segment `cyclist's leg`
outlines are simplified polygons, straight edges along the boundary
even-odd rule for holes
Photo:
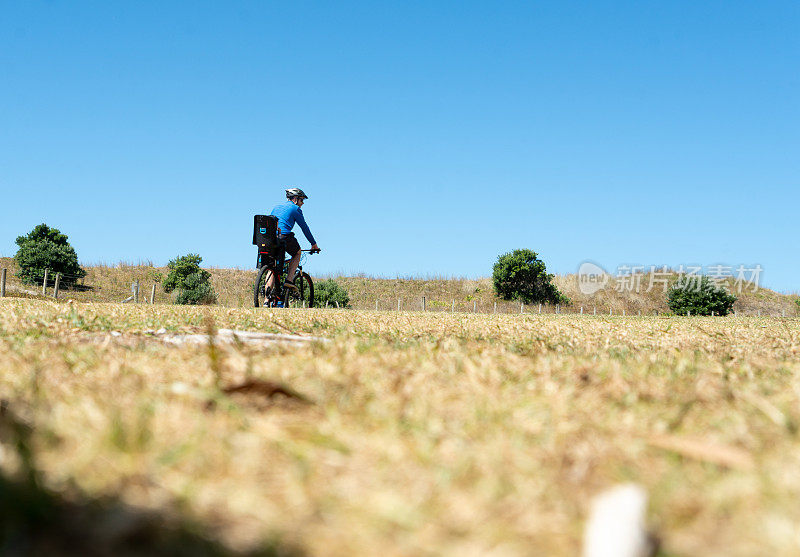
[[[267,283],[267,287],[271,288],[276,286],[275,281],[276,275],[280,281],[280,275],[282,271],[282,264],[284,257],[284,252],[286,249],[285,241],[280,236],[272,258],[274,268],[273,266],[273,271],[270,275]]]
[[[286,252],[292,256],[288,268],[288,273],[284,280],[289,282],[293,282],[295,275],[301,256],[301,251],[300,246],[296,238],[292,235],[288,235],[285,237],[286,245]]]
[[[299,265],[300,257],[301,253],[299,251],[291,258],[288,269],[288,275],[285,281],[294,282],[295,275],[297,268]]]
[[[276,274],[274,266],[273,268],[273,272],[269,274],[269,275],[266,286],[271,289],[275,287],[275,280]]]

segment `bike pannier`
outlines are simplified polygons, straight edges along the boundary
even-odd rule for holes
[[[268,249],[277,247],[277,230],[278,220],[276,216],[259,215],[255,215],[254,218],[253,244],[259,246],[259,252],[263,246]]]
[[[277,236],[278,220],[276,216],[258,215],[254,215],[254,221],[253,244],[258,246],[257,268],[263,265],[274,264],[273,260],[283,260],[283,255],[279,253],[279,241]]]

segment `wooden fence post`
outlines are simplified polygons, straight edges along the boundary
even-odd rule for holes
[[[580,314],[582,315],[584,313],[584,309],[582,305],[580,308]]]
[[[4,267],[0,273],[0,297],[5,297],[6,295],[6,283],[7,269],[5,268]]]
[[[593,315],[596,315],[597,313],[596,306],[594,306],[593,309]]]
[[[401,301],[399,297],[397,300],[397,311],[399,312],[401,309]]]
[[[379,301],[376,297],[375,307],[375,311],[378,311],[379,303]]]
[[[134,303],[138,303],[139,301],[139,285],[138,281],[135,281],[132,285]]]
[[[473,313],[476,313],[476,309],[477,303],[475,300],[473,303]]]
[[[54,289],[54,293],[53,295],[54,299],[57,299],[58,297],[60,282],[61,273],[56,273]]]
[[[622,316],[625,316],[625,310],[623,307],[622,312]]]
[[[613,315],[613,308],[610,308],[609,310],[609,314],[610,316]]]
[[[538,306],[538,313],[541,314],[542,310],[542,306],[541,302]]]
[[[426,298],[424,295],[422,298],[422,310],[423,312],[426,311]]]
[[[524,311],[524,303],[521,303],[520,308],[520,313],[521,315]]]
[[[454,313],[455,311],[455,303],[453,298],[451,305],[451,313]]]
[[[150,303],[151,305],[154,304],[155,295],[156,289],[156,287],[155,282],[152,286],[151,292]]]
[[[45,296],[46,294],[46,289],[48,277],[48,271],[46,268],[44,271],[44,275],[42,287],[42,295]]]
[[[495,300],[494,305],[493,313],[497,314],[495,313],[497,313],[497,303]]]

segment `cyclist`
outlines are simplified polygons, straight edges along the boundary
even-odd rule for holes
[[[312,245],[311,250],[319,252],[320,250],[304,218],[301,208],[308,196],[299,188],[292,187],[285,190],[287,201],[274,207],[270,214],[278,218],[279,238],[285,242],[286,251],[292,257],[284,284],[285,287],[296,288],[294,284],[295,273],[299,264],[301,253],[300,245],[291,231],[295,223],[299,225],[306,238]],[[268,286],[273,286],[271,276]]]

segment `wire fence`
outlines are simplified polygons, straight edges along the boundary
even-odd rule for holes
[[[490,301],[474,299],[445,299],[441,296],[423,296],[389,298],[382,296],[370,298],[362,296],[351,304],[352,309],[386,312],[414,312],[519,315],[572,315],[614,317],[665,316],[674,314],[664,309],[635,309],[617,306],[591,305],[530,304],[498,300]],[[67,297],[81,301],[98,301],[116,303],[153,304],[157,302],[169,303],[171,299],[160,289],[156,280],[123,280],[118,277],[106,277],[102,285],[88,282],[84,276],[46,271],[23,281],[4,267],[0,272],[0,297],[11,296],[57,299]],[[800,317],[800,306],[793,307],[735,307],[729,316],[744,316],[794,318]],[[239,279],[235,289],[243,291],[235,299],[221,305],[237,307],[247,307],[252,296],[243,290],[253,287]],[[339,308],[339,303],[316,300],[317,308]]]
[[[46,271],[41,273],[27,274],[23,279],[14,274],[10,273],[8,268],[2,268],[0,272],[0,297],[10,296],[36,298],[44,298],[59,299],[67,297],[84,301],[97,301],[127,303],[155,303],[157,290],[155,281],[149,284],[149,288],[145,289],[140,281],[111,281],[104,285],[92,284],[88,283],[85,275]]]
[[[446,300],[422,296],[417,298],[396,298],[398,299],[375,298],[374,306],[362,302],[355,304],[355,308],[361,310],[388,311],[420,311],[438,313],[514,314],[529,315],[568,315],[620,317],[670,316],[675,313],[662,309],[634,309],[594,305],[529,304],[518,302],[496,301],[488,303],[478,301]],[[728,315],[733,316],[786,317],[800,317],[800,308],[781,309],[745,308],[735,308]],[[685,316],[692,316],[690,311]]]

